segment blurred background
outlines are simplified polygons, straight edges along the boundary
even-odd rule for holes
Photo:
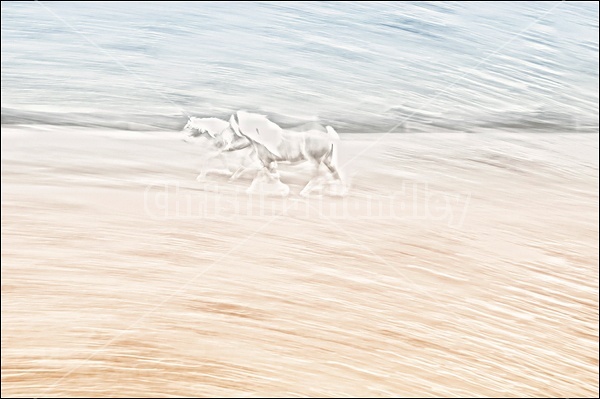
[[[598,397],[598,19],[598,2],[1,2],[2,319],[2,396],[58,397]],[[189,116],[226,118],[239,109],[264,113],[284,127],[312,122],[331,125],[341,134],[339,160],[347,196],[297,195],[314,173],[313,165],[279,166],[282,182],[291,188],[287,198],[246,195],[253,174],[232,182],[223,173],[196,180],[211,149],[189,140],[182,130]],[[231,172],[240,165],[229,159]]]
[[[195,116],[226,116],[239,109],[265,112],[280,124],[313,121],[334,124],[341,131],[364,132],[387,131],[408,117],[395,131],[472,131],[482,127],[553,131],[598,131],[598,4],[591,2],[462,3],[456,2],[238,2],[152,2],[141,6],[134,2],[105,3],[51,2],[4,2],[2,8],[2,124],[27,122],[88,124],[143,129],[149,127],[180,128],[183,113]]]

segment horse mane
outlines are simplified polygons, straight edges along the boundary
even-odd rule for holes
[[[236,111],[237,122],[240,132],[250,140],[265,147],[272,153],[280,157],[280,155],[278,147],[282,141],[283,131],[277,124],[269,120],[267,116],[262,114],[252,113],[245,111]]]

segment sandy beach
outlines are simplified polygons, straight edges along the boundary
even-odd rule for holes
[[[553,397],[598,396],[598,135],[484,132],[477,134],[342,134],[343,150],[340,161],[350,193],[344,198],[315,195],[307,199],[297,196],[311,170],[305,166],[282,166],[282,180],[292,191],[286,198],[245,195],[251,177],[228,183],[227,177],[209,173],[204,181],[196,181],[203,152],[200,146],[184,142],[177,132],[141,132],[63,127],[2,127],[2,396],[20,397],[125,396],[204,396],[257,397],[298,396]]]

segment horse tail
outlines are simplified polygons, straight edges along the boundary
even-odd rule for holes
[[[326,126],[326,130],[328,135],[332,141],[332,146],[330,151],[331,161],[333,165],[337,170],[338,166],[338,160],[339,146],[340,138],[338,134],[330,125]]]

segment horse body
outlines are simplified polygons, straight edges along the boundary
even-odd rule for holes
[[[335,179],[341,181],[337,168],[337,154],[339,142],[339,136],[332,127],[326,126],[326,133],[315,129],[299,132],[286,131],[262,115],[240,111],[231,117],[229,123],[231,128],[237,135],[245,137],[251,142],[262,165],[270,173],[278,179],[277,162],[294,163],[309,161],[315,165],[315,175],[300,193],[303,195],[308,194],[316,182],[319,167],[321,164],[325,165]]]
[[[323,137],[324,133],[317,130],[313,130],[301,132],[290,132],[282,129],[282,140],[277,147],[277,153],[274,153],[265,146],[259,143],[255,144],[259,155],[259,159],[269,162],[285,162],[294,163],[313,160],[319,160],[326,156],[332,149],[333,143]]]

